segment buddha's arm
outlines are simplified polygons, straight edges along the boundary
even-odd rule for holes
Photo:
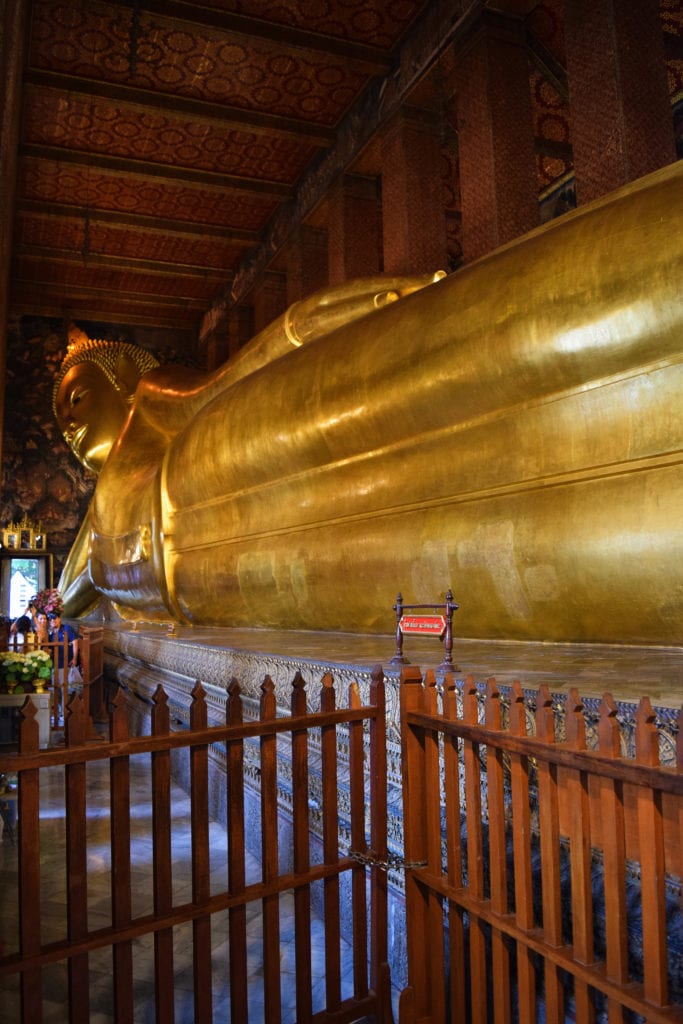
[[[64,615],[69,618],[76,617],[84,614],[94,606],[100,596],[91,582],[88,570],[88,562],[91,522],[91,513],[89,509],[85,516],[79,532],[68,556],[59,583],[59,588],[64,600]]]
[[[189,424],[204,406],[235,383],[300,347],[322,338],[446,277],[444,270],[428,274],[404,276],[379,275],[350,281],[327,287],[296,303],[258,334],[214,373],[208,374],[175,365],[161,367],[146,374],[141,381],[136,392],[136,414],[147,421],[150,429],[165,437],[167,442]]]
[[[405,276],[381,275],[353,280],[325,288],[290,306],[288,310],[257,335],[217,372],[217,381],[221,390],[296,348],[314,341],[327,335],[445,277],[444,270],[429,274]]]

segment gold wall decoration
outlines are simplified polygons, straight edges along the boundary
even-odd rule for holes
[[[9,523],[2,529],[2,546],[9,551],[45,552],[47,545],[47,535],[41,523],[33,523],[25,513],[21,521]]]

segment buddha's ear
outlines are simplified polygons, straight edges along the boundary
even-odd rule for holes
[[[128,352],[123,351],[118,355],[115,369],[116,377],[122,387],[131,399],[134,394],[140,379],[140,372],[134,360]]]

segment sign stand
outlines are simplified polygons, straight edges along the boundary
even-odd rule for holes
[[[404,605],[401,593],[397,595],[396,603],[393,607],[396,614],[396,651],[389,664],[398,665],[409,664],[409,660],[403,655],[403,635],[408,634],[437,636],[445,641],[445,657],[437,669],[448,672],[459,670],[452,662],[452,613],[460,607],[454,602],[450,588],[446,594],[445,605]],[[432,614],[404,614],[408,612],[413,612],[428,611]]]

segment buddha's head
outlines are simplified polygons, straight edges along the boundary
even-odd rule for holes
[[[155,357],[141,347],[128,343],[89,339],[79,328],[71,327],[69,331],[69,345],[54,386],[53,407],[57,421],[65,439],[78,459],[90,470],[99,473],[127,419],[136,389],[142,375],[159,364]]]

